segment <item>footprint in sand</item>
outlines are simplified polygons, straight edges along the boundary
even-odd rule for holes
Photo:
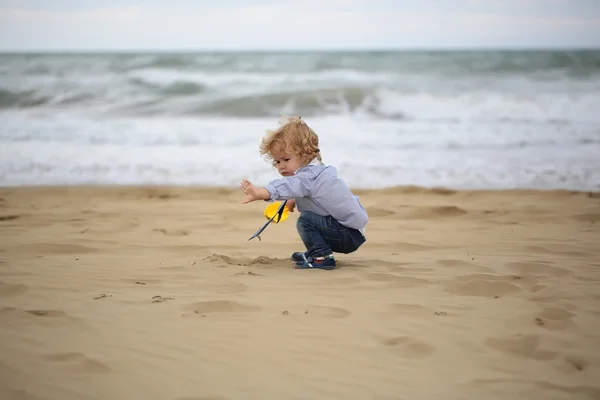
[[[322,279],[315,281],[310,281],[302,283],[299,283],[299,285],[312,287],[319,286],[324,286],[329,287],[339,285],[343,286],[347,286],[356,284],[360,284],[364,281],[360,279],[355,277],[328,276]]]
[[[105,373],[110,372],[110,368],[104,364],[85,355],[85,354],[77,352],[64,352],[62,353],[58,353],[46,355],[42,357],[44,360],[52,362],[52,366],[55,368],[61,368],[70,373]]]
[[[345,318],[351,315],[351,311],[345,308],[328,306],[314,305],[310,305],[306,307],[305,314],[316,315],[322,316],[330,318]]]
[[[9,221],[15,220],[21,217],[20,215],[1,215],[0,218],[0,222]]]
[[[20,322],[32,323],[33,322],[53,326],[59,326],[76,321],[78,321],[78,319],[61,310],[49,309],[32,309],[26,310],[14,307],[4,307],[0,309],[0,323],[3,322],[13,323]]]
[[[552,382],[546,381],[536,381],[535,383],[538,388],[549,390],[553,393],[561,392],[565,394],[564,398],[573,399],[590,399],[595,400],[600,399],[600,389],[596,387],[583,385],[560,385]],[[544,398],[551,398],[550,396],[548,397],[541,397]]]
[[[510,262],[505,265],[511,270],[519,274],[524,275],[538,276],[549,277],[563,277],[573,275],[573,272],[567,269],[553,266],[548,263],[544,262]]]
[[[339,307],[316,305],[298,305],[288,310],[288,309],[282,311],[280,315],[287,316],[291,315],[294,316],[322,317],[327,318],[345,318],[351,315],[353,313],[351,311],[345,308]]]
[[[436,268],[426,267],[413,263],[405,262],[403,263],[386,263],[390,265],[381,264],[390,272],[393,273],[400,273],[409,274],[413,272],[417,272],[420,273],[436,271]],[[412,267],[408,267],[408,265],[415,265]],[[379,262],[377,264],[379,267]]]
[[[521,287],[514,282],[529,284],[535,283],[530,280],[524,279],[520,276],[516,275],[511,276],[486,274],[471,274],[459,276],[445,286],[445,290],[449,293],[463,296],[498,297],[523,291]]]
[[[463,384],[466,389],[478,388],[484,388],[483,396],[470,396],[474,398],[486,398],[485,394],[492,393],[508,393],[503,398],[528,398],[551,399],[588,399],[586,400],[600,399],[600,389],[591,386],[581,385],[561,385],[544,380],[524,379],[515,378],[485,379],[478,378],[468,381]],[[517,392],[521,396],[514,396]],[[513,374],[512,370],[507,372]]]
[[[392,244],[393,248],[398,252],[417,251],[428,251],[434,249],[432,246],[423,245],[403,242],[399,242],[401,243],[396,243]]]
[[[26,310],[25,312],[31,315],[42,317],[47,317],[51,318],[64,317],[68,315],[64,312],[65,311],[60,310]]]
[[[523,246],[522,249],[524,252],[533,253],[540,253],[546,255],[555,255],[569,257],[589,257],[589,254],[584,252],[574,251],[567,245],[562,245],[558,243],[555,243],[547,247],[541,246]]]
[[[162,280],[158,279],[142,279],[136,278],[138,279],[132,278],[128,278],[130,279],[121,279],[122,282],[129,284],[133,284],[143,286],[147,285],[158,284],[162,282]]]
[[[184,307],[184,310],[196,314],[200,314],[204,315],[209,314],[238,313],[258,312],[262,310],[262,308],[257,306],[245,304],[239,302],[228,300],[215,300],[213,301],[203,301],[190,304]]]
[[[572,291],[566,290],[559,286],[551,286],[547,287],[540,285],[536,285],[532,291],[534,293],[530,299],[536,303],[540,303],[542,304],[547,303],[552,304],[556,304],[557,300],[562,301],[576,300],[585,297],[576,291]]]
[[[417,278],[409,276],[404,276],[388,273],[369,273],[364,275],[365,279],[372,281],[381,282],[388,282],[393,284],[393,286],[404,287],[408,287],[421,286],[430,284],[430,282],[426,279]]]
[[[97,251],[97,249],[90,247],[80,245],[72,244],[50,243],[33,243],[16,246],[12,249],[19,252],[28,253],[39,254],[37,253],[46,254],[69,254],[88,253]]]
[[[441,259],[436,261],[439,264],[446,267],[470,267],[473,265],[472,264],[468,262],[463,260],[453,259]]]
[[[494,272],[494,269],[463,260],[457,259],[442,259],[435,261],[440,265],[445,266],[443,267],[459,268],[463,267],[466,268],[480,272],[484,272],[489,273]],[[469,258],[469,260],[473,260],[475,257],[471,255],[467,255]]]
[[[418,304],[406,303],[393,303],[389,305],[393,311],[403,313],[418,313],[425,312],[426,308],[423,306]]]
[[[392,337],[382,339],[381,344],[391,348],[395,351],[399,352],[403,357],[414,358],[420,358],[425,357],[434,353],[435,347],[412,337],[402,336]]]
[[[582,213],[584,214],[580,214],[573,216],[573,219],[578,221],[592,223],[600,222],[600,213]]]
[[[160,229],[154,229],[151,231],[160,232],[167,236],[185,236],[189,235],[189,231],[187,230],[169,230],[162,228],[158,228]]]
[[[512,337],[504,338],[488,338],[483,342],[488,347],[512,356],[527,358],[538,360],[554,360],[558,355],[558,353],[553,351],[544,350],[540,348],[540,337],[537,335],[524,335],[520,334]]]
[[[210,291],[215,293],[219,293],[234,294],[242,293],[248,290],[248,285],[240,282],[232,281],[226,281],[222,282],[210,285]]]
[[[163,270],[166,270],[170,272],[180,272],[187,271],[190,269],[186,266],[176,265],[172,266],[160,266],[156,268]]]
[[[27,290],[28,289],[26,285],[20,284],[12,284],[8,283],[0,282],[0,297],[19,295],[24,294]]]
[[[571,372],[578,372],[586,370],[589,367],[590,363],[589,361],[580,355],[568,355],[564,357],[564,363],[557,368],[562,372],[568,373]]]
[[[550,331],[560,331],[570,329],[576,329],[577,327],[572,318],[577,315],[563,308],[547,307],[542,309],[540,313],[536,315],[533,319],[534,324]]]

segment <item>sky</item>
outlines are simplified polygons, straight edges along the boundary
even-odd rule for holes
[[[0,51],[201,50],[279,50],[426,49],[513,48],[600,48],[600,0],[253,0],[0,0]]]

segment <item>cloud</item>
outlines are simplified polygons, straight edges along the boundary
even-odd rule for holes
[[[92,9],[78,9],[0,8],[0,49],[238,49],[365,48],[417,48],[555,46],[600,46],[600,17],[593,13],[578,15],[571,13],[517,12],[507,7],[512,4],[519,10],[525,10],[524,3],[513,0],[479,0],[477,4],[470,4],[468,0],[421,1],[413,2],[406,0],[306,0],[302,2],[287,0],[255,2],[251,4],[233,0],[197,3],[190,0],[173,0],[167,9],[162,1],[146,0],[143,6],[111,0],[106,3],[120,6]],[[529,4],[537,4],[538,9],[544,9],[542,1],[524,0]],[[548,0],[558,4],[564,4],[559,0]],[[63,0],[63,6],[70,1]]]
[[[100,21],[112,21],[117,20],[130,19],[138,14],[140,10],[138,6],[127,6],[123,7],[94,9],[92,10],[44,10],[16,8],[0,8],[0,19],[10,20],[24,22],[70,22],[75,20]]]

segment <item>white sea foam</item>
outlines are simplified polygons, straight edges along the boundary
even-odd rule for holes
[[[203,185],[234,186],[245,176],[263,184],[277,177],[276,172],[258,155],[258,142],[265,129],[274,126],[274,120],[240,119],[154,119],[95,121],[62,118],[46,127],[40,120],[37,125],[30,122],[25,128],[11,131],[12,140],[4,141],[0,155],[0,185],[100,183],[198,184]],[[589,142],[561,132],[562,126],[548,126],[543,137],[527,137],[514,134],[498,135],[461,131],[465,127],[432,129],[432,125],[422,123],[398,125],[392,122],[372,121],[363,118],[330,117],[313,119],[310,123],[320,135],[324,162],[337,166],[341,175],[354,187],[385,187],[408,184],[462,188],[504,188],[527,187],[596,190],[600,188],[600,142]],[[77,134],[85,130],[86,135]]]
[[[409,184],[461,188],[559,188],[600,191],[600,51],[566,56],[560,52],[534,53],[405,53],[307,54],[53,55],[0,55],[0,185],[103,183],[132,184],[143,183],[235,186],[244,176],[264,184],[278,175],[258,154],[258,144],[266,129],[274,127],[281,114],[301,115],[319,133],[324,160],[338,167],[341,176],[353,187],[384,187]]]

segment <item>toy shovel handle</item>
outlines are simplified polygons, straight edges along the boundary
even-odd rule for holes
[[[248,239],[248,241],[252,240],[254,238],[259,236],[266,228],[275,218],[275,217],[279,216],[279,220],[280,219],[287,201],[288,200],[284,200],[280,206],[277,211],[257,232]]]

